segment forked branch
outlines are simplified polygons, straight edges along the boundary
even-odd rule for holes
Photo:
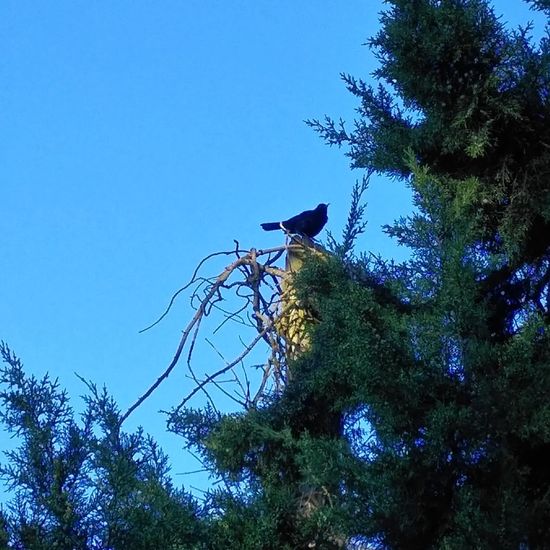
[[[169,312],[177,297],[196,283],[196,287],[191,294],[191,303],[195,304],[196,310],[183,332],[173,357],[168,366],[151,386],[129,408],[121,417],[120,425],[166,380],[178,363],[185,348],[188,347],[188,367],[190,374],[196,385],[190,393],[181,401],[176,410],[180,410],[193,396],[201,390],[205,392],[208,385],[214,383],[227,372],[232,371],[240,386],[250,388],[250,379],[246,379],[243,384],[234,370],[262,339],[270,346],[271,356],[263,370],[263,375],[254,393],[247,392],[245,406],[255,406],[261,396],[267,390],[269,378],[273,377],[273,388],[281,388],[284,383],[285,344],[275,329],[274,325],[281,293],[281,282],[286,274],[285,270],[274,264],[288,250],[304,248],[299,244],[293,243],[278,247],[262,250],[251,249],[245,252],[236,244],[235,250],[219,252],[204,257],[195,270],[190,281],[173,295],[167,308],[157,321],[141,331],[148,330],[160,322]],[[199,326],[204,318],[213,311],[221,312],[226,318],[218,324],[218,328],[227,322],[238,319],[256,330],[257,335],[236,358],[217,371],[199,380],[193,371],[190,363],[194,348]],[[199,272],[208,260],[223,255],[237,255],[236,259],[223,269],[217,277],[207,278],[199,276]],[[242,302],[232,311],[225,310],[216,304],[224,299],[228,291]],[[248,322],[244,322],[241,312],[252,310],[248,317]]]

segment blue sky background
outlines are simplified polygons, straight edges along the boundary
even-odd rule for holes
[[[338,77],[342,71],[366,79],[375,66],[373,55],[362,43],[377,31],[381,0],[276,2],[257,0],[122,1],[118,2],[3,0],[0,6],[0,252],[2,267],[0,290],[0,335],[25,363],[27,371],[40,376],[49,371],[69,390],[77,409],[85,389],[73,372],[108,388],[124,410],[163,372],[192,313],[186,298],[181,299],[165,322],[145,334],[137,334],[163,311],[171,294],[186,282],[199,260],[208,253],[232,248],[236,238],[244,248],[273,246],[283,242],[280,233],[263,233],[258,223],[284,218],[322,202],[330,202],[328,229],[338,235],[345,222],[352,185],[363,174],[351,171],[342,150],[327,148],[302,120],[328,114],[352,121],[355,102]],[[168,451],[177,474],[198,467],[184,450],[180,439],[165,432],[164,417],[156,412],[176,404],[192,388],[183,364],[128,421],[127,428],[143,425]],[[410,196],[401,183],[374,178],[367,197],[369,226],[358,247],[401,259],[405,255],[382,234],[379,226],[411,211]],[[523,2],[502,0],[494,4],[512,25],[537,17]],[[204,345],[194,362],[198,372],[210,372],[222,366],[218,356]],[[229,356],[239,347],[239,328],[231,328],[218,337],[218,348]],[[179,477],[186,486],[206,486],[204,477]],[[207,273],[214,276],[225,264],[217,262]],[[0,434],[0,446],[10,445],[5,435]]]

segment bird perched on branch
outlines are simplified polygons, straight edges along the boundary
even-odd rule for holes
[[[328,219],[327,212],[328,204],[320,203],[315,209],[304,211],[284,221],[278,222],[261,223],[261,227],[266,231],[272,231],[281,229],[289,233],[298,234],[310,238],[314,238],[322,230]]]

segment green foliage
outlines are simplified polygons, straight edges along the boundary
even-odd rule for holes
[[[369,43],[380,60],[376,87],[345,74],[343,81],[360,102],[358,119],[350,133],[342,121],[309,122],[329,144],[347,145],[353,166],[406,181],[413,191],[415,213],[386,226],[386,232],[411,251],[410,260],[399,264],[354,252],[356,237],[365,230],[363,197],[369,177],[355,187],[341,244],[329,236],[330,256],[311,255],[294,279],[300,305],[308,310],[310,350],[291,361],[285,390],[262,401],[262,407],[225,415],[210,408],[175,410],[169,417],[168,429],[184,437],[222,484],[210,493],[202,511],[169,481],[166,459],[153,441],[141,433],[125,434],[119,431],[120,413],[110,397],[90,384],[82,421],[77,422],[65,394],[54,380],[26,377],[19,362],[5,346],[1,419],[22,442],[1,471],[16,493],[9,509],[0,519],[0,538],[14,548],[244,548],[249,549],[338,548],[363,544],[378,548],[439,549],[547,548],[550,537],[550,116],[550,40],[533,45],[527,29],[507,30],[485,0],[388,0],[380,32]],[[549,10],[548,1],[531,0],[534,9]]]
[[[367,223],[363,221],[366,209],[366,205],[362,203],[362,197],[368,187],[369,179],[368,175],[363,177],[361,183],[357,182],[353,188],[350,209],[347,222],[342,235],[342,240],[341,244],[337,242],[332,233],[328,232],[328,240],[329,250],[343,261],[349,260],[350,255],[352,254],[357,237],[365,231]]]
[[[331,144],[348,145],[352,165],[407,180],[413,191],[416,213],[385,227],[387,232],[412,251],[410,260],[400,265],[353,253],[355,238],[363,229],[360,187],[355,187],[350,214],[341,245],[329,239],[334,258],[309,260],[296,277],[300,302],[318,321],[310,326],[311,350],[290,364],[292,375],[282,395],[262,409],[219,419],[197,443],[221,472],[228,472],[252,498],[238,501],[238,520],[231,500],[218,513],[251,537],[260,518],[278,546],[339,548],[356,540],[390,548],[540,548],[550,540],[550,477],[544,465],[550,463],[548,396],[550,392],[549,322],[550,246],[550,81],[548,40],[535,47],[528,38],[529,29],[507,30],[484,0],[392,0],[382,19],[382,31],[369,42],[379,56],[378,88],[346,75],[346,86],[360,99],[359,117],[350,133],[342,121],[309,122]]]
[[[314,120],[309,123],[331,144],[347,144],[353,165],[398,176],[411,176],[411,166],[404,151],[412,152],[419,164],[430,168],[437,176],[450,177],[453,181],[476,180],[480,192],[469,196],[473,206],[484,213],[485,241],[496,246],[502,238],[510,255],[524,259],[538,253],[537,234],[549,231],[550,207],[547,182],[550,171],[550,133],[548,95],[550,84],[550,52],[548,38],[543,39],[537,48],[528,39],[529,28],[511,31],[504,28],[486,1],[420,0],[389,1],[391,8],[382,16],[383,30],[369,42],[382,64],[375,74],[381,83],[375,88],[348,75],[344,79],[350,91],[360,99],[359,118],[352,133],[328,118],[324,123]],[[455,195],[462,186],[445,190]],[[535,3],[542,9],[545,3]]]
[[[6,512],[2,515],[4,547],[17,550],[86,549],[139,549],[143,550],[197,548],[200,535],[198,511],[188,495],[172,487],[166,458],[152,439],[144,436],[141,431],[133,434],[122,433],[119,429],[120,414],[111,396],[89,383],[90,394],[85,398],[86,407],[80,421],[76,420],[67,395],[47,374],[41,379],[25,375],[21,362],[3,343],[0,348],[4,365],[1,371],[0,418],[19,443],[16,449],[6,453],[7,460],[1,468],[0,473],[12,491],[13,497]]]
[[[277,525],[268,509],[252,497],[244,499],[225,492],[217,492],[212,494],[209,504],[210,509],[216,513],[209,526],[210,534],[211,548],[215,550],[222,550],[226,548],[244,548],[252,550],[269,549],[276,550],[278,537]]]

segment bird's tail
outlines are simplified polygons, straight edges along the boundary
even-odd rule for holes
[[[261,226],[265,231],[272,231],[281,229],[280,223],[278,222],[270,222],[266,223],[262,223]]]

